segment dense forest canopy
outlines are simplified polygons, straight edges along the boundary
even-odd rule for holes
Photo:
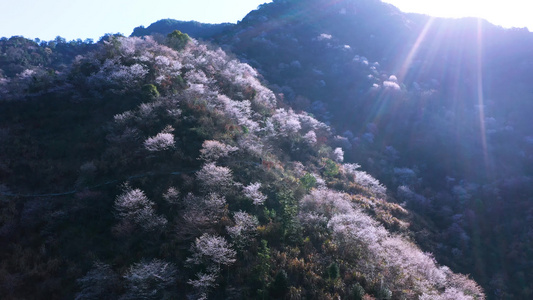
[[[250,12],[239,24],[205,24],[167,19],[134,30],[132,36],[107,35],[96,41],[33,41],[18,37],[0,39],[0,242],[6,245],[0,252],[0,292],[9,299],[54,298],[99,299],[171,299],[189,297],[195,299],[337,299],[485,299],[530,299],[533,289],[529,266],[532,260],[533,130],[530,118],[532,107],[533,37],[527,30],[507,30],[478,19],[449,20],[405,13],[378,0],[276,0]]]
[[[58,55],[61,50],[25,40],[24,50],[52,57],[47,63],[38,64],[28,61],[21,73],[5,77],[2,122],[2,220],[2,238],[7,246],[2,252],[2,293],[10,298],[34,297],[92,299],[97,298],[154,299],[184,297],[200,298],[300,297],[321,298],[373,295],[380,298],[402,297],[483,298],[483,292],[473,281],[436,264],[432,256],[419,250],[408,237],[408,213],[398,205],[386,202],[386,188],[355,164],[343,164],[344,151],[330,143],[334,140],[331,128],[304,112],[297,113],[279,101],[274,93],[258,80],[256,70],[230,57],[223,51],[190,39],[186,34],[175,31],[159,42],[151,38],[108,36],[94,45],[70,45],[82,53],[74,57]],[[55,67],[54,56],[62,57],[65,67]]]

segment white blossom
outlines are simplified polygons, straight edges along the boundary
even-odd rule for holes
[[[226,207],[227,203],[225,197],[212,192],[207,195],[202,197],[196,196],[191,193],[187,194],[184,199],[184,203],[186,207],[186,211],[185,218],[193,223],[202,223],[206,222],[211,223],[217,223],[220,218],[225,214],[227,210]]]
[[[367,173],[366,172],[357,170],[360,166],[357,164],[345,164],[343,166],[346,173],[354,175],[354,181],[361,186],[367,188],[371,192],[379,196],[384,196],[386,193],[386,188],[376,179]]]
[[[257,182],[244,187],[243,188],[243,192],[246,197],[252,200],[254,205],[262,205],[267,198],[259,189],[261,188],[261,183]]]
[[[155,204],[147,198],[143,191],[139,189],[132,189],[128,187],[124,192],[124,193],[118,196],[115,201],[115,209],[119,217],[124,220],[133,222],[145,229],[150,230],[166,225],[167,221],[164,217],[156,215],[154,209],[151,207]]]
[[[289,112],[282,108],[276,110],[276,113],[271,117],[273,125],[278,128],[279,135],[286,137],[296,133],[301,129],[301,125],[298,116],[290,108]]]
[[[344,152],[341,147],[336,147],[333,153],[333,157],[336,162],[341,163],[343,162],[344,158]]]
[[[209,162],[218,160],[219,158],[226,157],[232,152],[238,151],[238,148],[220,142],[215,140],[207,140],[202,143],[202,148],[200,151],[200,159]]]
[[[197,178],[204,189],[210,191],[215,191],[226,188],[233,184],[232,173],[229,168],[220,166],[216,166],[215,163],[210,162],[203,165],[201,169],[195,174]]]
[[[255,134],[251,133],[251,134],[244,135],[239,137],[238,143],[240,148],[246,151],[250,154],[256,157],[262,157],[263,155],[263,144],[261,141]]]
[[[317,143],[317,139],[316,134],[315,132],[311,130],[303,136],[304,140],[309,144],[311,145],[315,145]]]
[[[360,245],[373,248],[379,247],[378,242],[385,238],[388,234],[388,232],[374,220],[370,217],[358,210],[354,210],[351,214],[342,214],[336,215],[328,222],[328,226],[332,231],[337,240],[353,247]]]
[[[192,256],[187,259],[187,263],[195,265],[202,264],[206,265],[209,270],[217,270],[222,265],[232,265],[235,261],[236,252],[231,248],[229,243],[222,237],[205,233],[203,235],[197,238],[191,247]]]
[[[327,217],[328,219],[337,214],[348,214],[353,212],[354,210],[350,202],[349,196],[347,194],[341,193],[325,188],[320,188],[318,189],[313,189],[310,194],[306,195],[301,201],[300,208],[302,212],[312,212]]]
[[[157,151],[161,151],[173,148],[175,143],[174,136],[172,133],[165,132],[161,132],[156,135],[145,140],[144,145],[147,150],[153,152]]]

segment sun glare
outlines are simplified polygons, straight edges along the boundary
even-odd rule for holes
[[[485,19],[494,24],[506,27],[527,27],[533,31],[533,20],[530,16],[530,12],[533,11],[533,4],[531,1],[517,0],[497,1],[475,0],[383,0],[383,2],[389,3],[394,5],[404,12],[412,12],[425,14],[437,17],[455,18],[470,17],[476,17]]]

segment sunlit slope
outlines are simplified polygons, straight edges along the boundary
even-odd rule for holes
[[[255,69],[232,58],[219,48],[204,45],[176,31],[163,39],[108,36],[94,45],[35,44],[26,40],[18,53],[57,57],[64,51],[80,51],[76,57],[63,56],[61,64],[24,64],[20,73],[2,75],[1,159],[0,192],[2,221],[1,240],[0,290],[6,299],[37,298],[116,299],[172,299],[190,297],[196,299],[302,298],[323,299],[330,298],[481,299],[485,296],[475,282],[436,263],[432,256],[420,250],[409,238],[409,213],[399,205],[387,201],[387,189],[358,165],[344,163],[344,151],[332,128],[307,113],[294,111],[283,102],[282,97],[263,85]]]
[[[516,297],[526,299],[531,298],[530,273],[523,269],[533,258],[530,254],[531,244],[529,229],[532,225],[533,215],[529,208],[532,200],[533,142],[531,116],[533,91],[531,82],[533,45],[531,33],[522,29],[505,30],[478,19],[443,19],[414,14],[405,14],[394,7],[376,0],[313,1],[281,0],[261,6],[238,23],[213,36],[204,37],[223,46],[254,67],[267,79],[273,91],[294,109],[306,111],[335,128],[335,146],[342,147],[347,161],[359,163],[369,172],[385,183],[396,200],[423,216],[411,227],[424,248],[457,270],[474,275],[495,299]],[[154,26],[172,22],[160,20]],[[186,31],[186,27],[174,28]]]

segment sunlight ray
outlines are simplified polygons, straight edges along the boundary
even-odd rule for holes
[[[415,56],[420,48],[421,45],[424,41],[428,32],[436,18],[430,17],[426,24],[424,26],[423,30],[422,30],[403,63],[398,74],[400,80],[403,80],[413,62],[413,60]]]
[[[483,53],[482,49],[483,43],[482,19],[478,19],[477,34],[477,98],[479,113],[480,131],[482,147],[484,158],[485,166],[487,173],[489,170],[489,165],[487,143],[486,137],[485,118],[484,105],[483,82],[483,60],[482,62]]]

